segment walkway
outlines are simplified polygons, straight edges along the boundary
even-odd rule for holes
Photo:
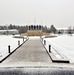
[[[40,40],[40,38],[31,38],[18,49],[10,56],[0,64],[0,65],[4,65],[8,67],[8,66],[12,67],[17,66],[17,67],[22,66],[44,66],[48,64],[49,63],[50,65],[51,61],[51,60],[45,49],[42,44]]]

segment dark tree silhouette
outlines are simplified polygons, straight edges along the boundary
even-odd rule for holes
[[[41,25],[39,25],[39,30],[41,30]]]
[[[30,31],[30,27],[29,25],[29,29]]]
[[[36,26],[34,26],[34,31],[36,28]]]
[[[21,33],[26,33],[28,31],[26,30],[31,30],[31,28],[35,30],[37,29],[38,30],[42,30],[44,32],[49,32],[50,31],[49,28],[45,27],[47,26],[36,25],[38,26],[32,25],[28,26],[27,24],[26,26],[24,25],[25,26],[15,25],[10,24],[8,27],[8,29],[17,29],[21,35]],[[0,26],[0,30],[6,30],[7,28],[7,26],[5,24],[4,26]]]
[[[33,25],[31,25],[31,29],[33,30]]]
[[[38,24],[37,26],[37,30],[39,30]]]
[[[72,32],[73,34],[71,27],[72,26],[70,26],[67,31],[67,33],[71,35],[72,37]]]
[[[51,25],[50,29],[52,33],[54,33],[55,35],[56,31],[56,27],[55,29],[54,25]]]

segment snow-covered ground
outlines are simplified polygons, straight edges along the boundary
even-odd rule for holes
[[[49,49],[49,45],[51,45],[51,49],[53,53],[54,52],[56,54],[56,58],[57,56],[59,59],[61,54],[61,57],[65,57],[69,59],[71,63],[74,63],[74,35],[70,36],[71,35],[59,35],[61,36],[50,38],[45,38],[42,40],[46,40],[46,45],[44,46],[48,49],[47,50]],[[58,56],[57,54],[58,52]]]
[[[38,36],[30,36],[29,39],[40,39],[40,37]]]
[[[54,54],[55,52],[55,54],[58,59],[62,57],[65,57],[69,59],[71,63],[74,63],[74,35],[70,36],[71,35],[60,35],[60,36],[48,38],[44,38],[44,37],[43,35],[43,40],[46,40],[46,45],[44,46],[48,49],[47,50],[49,49],[49,45],[51,45],[51,49]],[[11,47],[11,51],[15,50],[14,49],[18,47],[18,41],[20,41],[20,44],[23,43],[23,39],[21,38],[13,38],[13,35],[7,35],[9,36],[5,35],[0,35],[0,59],[4,56],[8,54],[8,45],[12,46]],[[41,37],[33,36],[35,37],[32,36],[28,38],[33,39],[38,39]],[[24,41],[26,40],[25,38]],[[18,34],[17,36],[19,36]],[[25,37],[26,39],[26,36]]]
[[[8,55],[8,46],[10,45],[11,52],[17,48],[18,46],[18,42],[19,40],[21,45],[23,42],[23,38],[13,38],[13,35],[7,35],[9,36],[5,35],[0,35],[0,59],[7,55]],[[24,41],[26,40],[25,38]],[[18,34],[17,36],[19,36]]]

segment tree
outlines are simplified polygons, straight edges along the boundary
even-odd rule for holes
[[[38,24],[37,26],[37,30],[39,30]]]
[[[56,32],[56,28],[52,25],[51,24],[50,31],[55,34]]]
[[[44,27],[45,32],[47,32],[47,26]]]
[[[8,27],[9,29],[13,29],[13,25],[11,23]]]
[[[73,28],[73,35],[74,33],[74,26]]]
[[[73,33],[70,25],[67,31],[67,33],[71,35],[72,37],[72,33]]]
[[[31,25],[31,29],[33,30],[33,25]]]
[[[41,30],[41,25],[39,25],[39,30]]]

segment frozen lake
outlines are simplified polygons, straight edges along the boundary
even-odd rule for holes
[[[59,35],[61,36],[50,38],[44,38],[45,41],[46,39],[46,46],[47,50],[50,44],[52,46],[51,49],[53,47],[55,51],[57,51],[60,55],[61,53],[62,58],[63,56],[69,59],[67,60],[70,60],[70,63],[74,63],[74,57],[73,59],[74,55],[74,35],[70,36],[71,35]],[[55,55],[58,57],[60,56]]]

